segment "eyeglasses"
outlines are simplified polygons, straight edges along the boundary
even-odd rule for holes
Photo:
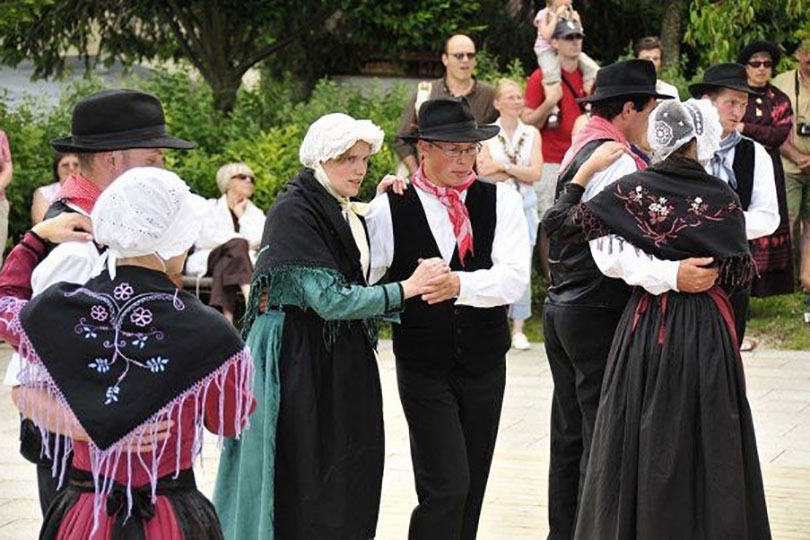
[[[254,178],[252,176],[243,174],[236,174],[231,177],[231,179],[235,179],[244,181],[248,181],[252,183],[254,182]]]
[[[457,60],[462,62],[465,58],[469,60],[474,60],[476,57],[476,52],[462,52],[458,53],[449,53],[449,55],[453,57]]]
[[[583,36],[574,34],[570,35],[568,35],[561,38],[565,41],[579,41],[583,40]]]
[[[448,157],[474,156],[482,149],[482,143],[479,142],[472,146],[468,147],[451,147],[447,148],[433,142],[427,141],[429,144],[438,148]]]
[[[747,64],[753,68],[758,68],[763,67],[768,68],[772,68],[773,64],[773,61],[749,61]]]

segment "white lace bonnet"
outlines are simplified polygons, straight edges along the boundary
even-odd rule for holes
[[[299,150],[299,157],[302,164],[306,167],[313,168],[322,163],[343,154],[359,141],[367,142],[371,147],[371,154],[375,154],[381,149],[384,138],[384,131],[368,119],[357,120],[348,115],[341,113],[331,113],[321,117],[310,126]]]
[[[198,235],[200,228],[199,212],[186,183],[176,173],[153,167],[139,167],[127,171],[106,188],[97,200],[91,216],[95,241],[108,247],[105,255],[99,263],[97,270],[101,270],[105,261],[111,278],[115,277],[116,259],[156,254],[164,261],[181,254],[191,247]]]
[[[691,99],[685,103],[681,103],[676,100],[666,100],[659,104],[651,114],[648,127],[648,140],[653,153],[653,161],[658,162],[662,161],[685,144],[695,138],[697,139],[697,147],[698,161],[705,162],[711,158],[719,147],[722,129],[717,111],[709,100]]]

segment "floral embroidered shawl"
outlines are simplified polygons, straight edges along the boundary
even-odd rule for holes
[[[721,270],[720,283],[735,288],[750,282],[756,269],[749,252],[745,231],[744,217],[738,197],[726,183],[706,173],[696,161],[673,155],[663,162],[647,170],[628,175],[612,184],[587,202],[572,208],[572,221],[581,225],[587,237],[592,239],[615,234],[650,255],[667,260],[681,260],[691,257],[714,257]],[[613,236],[598,244],[599,249],[614,249]]]
[[[220,421],[225,413],[225,378],[236,373],[235,423],[237,435],[246,426],[250,407],[252,380],[252,360],[236,330],[223,318],[192,295],[181,291],[161,272],[133,266],[120,266],[114,280],[105,272],[82,285],[57,283],[28,303],[19,314],[23,399],[29,399],[29,388],[43,386],[88,434],[97,503],[114,487],[112,481],[104,480],[104,472],[114,470],[121,459],[138,459],[130,455],[130,444],[153,439],[152,425],[173,418],[187,399],[195,399],[195,444],[191,446],[192,458],[200,451],[206,396],[212,384],[220,391]],[[32,417],[46,441],[48,435],[44,420],[50,411],[42,411],[42,417]],[[150,479],[154,495],[161,452],[158,448]],[[56,449],[55,462],[71,450],[68,438],[68,448]],[[219,421],[221,437],[224,423]]]

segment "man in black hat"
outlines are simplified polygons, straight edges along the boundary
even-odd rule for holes
[[[163,154],[165,148],[186,150],[195,147],[194,143],[168,135],[161,103],[155,96],[134,90],[104,90],[96,93],[80,101],[74,108],[72,122],[72,135],[51,141],[57,151],[79,154],[80,171],[67,178],[46,214],[46,219],[66,212],[73,212],[89,216],[100,193],[125,171],[135,167],[145,166],[164,167]],[[56,282],[84,283],[90,278],[101,252],[94,242],[79,242],[73,241],[50,247],[48,255],[39,263],[31,277],[31,295],[37,295]],[[44,515],[55,495],[58,481],[52,477],[50,459],[40,456],[40,443],[38,429],[24,420],[21,433],[21,450],[24,456],[38,465],[38,483],[41,507]],[[3,381],[10,386],[18,386],[19,359],[14,356]],[[49,440],[53,441],[57,438],[53,434]]]
[[[543,228],[550,240],[550,262],[551,277],[544,313],[545,346],[554,384],[550,438],[549,495],[549,539],[569,540],[573,537],[579,493],[584,477],[598,406],[604,369],[615,331],[630,294],[630,285],[640,285],[654,294],[670,290],[697,292],[710,289],[717,276],[716,270],[700,268],[711,259],[690,259],[682,262],[651,259],[633,249],[596,250],[596,241],[562,245],[543,222]],[[625,153],[606,169],[594,175],[583,196],[585,202],[616,180],[646,167],[646,163],[630,149],[640,143],[647,129],[648,118],[658,99],[672,98],[657,92],[655,67],[648,60],[630,60],[603,67],[598,73],[595,94],[579,101],[592,103],[592,119],[575,137],[563,160],[557,186],[558,197],[583,164],[601,145],[610,142],[624,148]]]
[[[425,295],[407,301],[400,323],[393,326],[393,341],[400,397],[409,427],[412,458],[419,502],[410,519],[410,540],[471,540],[475,538],[499,424],[505,381],[505,356],[510,347],[510,332],[505,307],[521,297],[529,279],[529,238],[519,193],[505,185],[478,181],[473,169],[481,142],[498,134],[498,126],[478,125],[465,98],[439,98],[425,102],[419,114],[419,128],[409,139],[418,145],[421,162],[412,180],[413,187],[400,196],[391,193],[375,198],[368,218],[371,252],[370,283],[386,275],[393,282],[416,267],[422,258],[442,257],[452,271],[436,281]]]
[[[711,174],[724,180],[737,192],[744,211],[747,237],[751,240],[772,234],[779,225],[780,220],[773,165],[765,147],[740,133],[744,128],[742,121],[746,111],[749,97],[759,95],[749,85],[745,66],[734,63],[725,63],[710,67],[704,74],[703,80],[688,87],[693,97],[710,99],[718,112],[723,129],[720,148],[705,169]],[[738,343],[743,344],[751,287],[732,295],[730,299],[734,311]]]

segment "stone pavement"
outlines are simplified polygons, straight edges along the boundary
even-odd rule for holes
[[[552,382],[541,345],[530,351],[510,354],[508,361],[508,382],[498,443],[478,537],[482,540],[541,540],[546,536],[546,473],[548,465],[548,427]],[[749,398],[754,412],[774,540],[810,539],[810,352],[762,351],[744,356]],[[390,341],[381,343],[381,371],[385,401],[387,449],[382,505],[377,538],[381,540],[403,540],[407,538],[407,524],[415,499],[409,454],[407,429],[398,399]],[[34,468],[17,454],[18,421],[7,388],[0,391],[0,540],[36,538],[40,520]],[[210,495],[217,468],[217,452],[214,438],[208,436],[205,449],[204,471],[198,471],[198,482],[205,493]],[[0,372],[5,372],[9,354],[5,348],[0,353]]]

